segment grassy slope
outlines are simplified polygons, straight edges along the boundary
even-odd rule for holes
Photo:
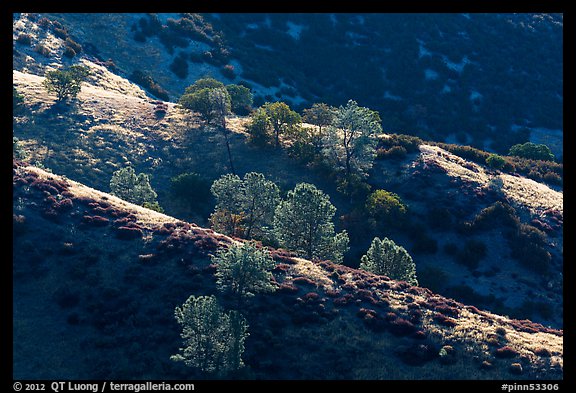
[[[167,216],[152,212],[53,174],[15,162],[13,171],[14,193],[14,379],[50,378],[161,379],[203,377],[184,366],[170,362],[168,358],[179,347],[179,328],[173,319],[173,309],[189,296],[216,293],[214,271],[208,256],[218,247],[229,245],[232,239]],[[251,334],[246,344],[245,362],[249,367],[230,378],[269,379],[458,379],[560,378],[563,360],[563,333],[526,321],[518,321],[481,311],[435,294],[428,290],[329,262],[312,263],[272,249],[277,265],[273,273],[279,289],[274,294],[258,295],[247,303],[242,311],[248,320]],[[447,345],[451,347],[449,358],[439,356],[440,348]],[[519,363],[524,371],[521,375],[513,374],[511,363]],[[511,357],[501,356],[503,346],[510,348]],[[230,305],[225,296],[219,296],[225,307]]]
[[[114,171],[130,163],[140,172],[150,173],[152,186],[158,192],[160,205],[173,215],[205,226],[212,206],[189,206],[173,198],[170,192],[170,178],[184,172],[198,172],[210,183],[229,170],[223,136],[203,128],[195,118],[179,110],[173,103],[169,103],[166,115],[158,118],[154,113],[154,100],[148,98],[140,88],[102,67],[83,58],[82,62],[92,69],[93,75],[83,88],[77,100],[66,111],[53,108],[54,99],[41,87],[42,77],[17,70],[13,72],[14,85],[25,98],[29,116],[15,118],[14,133],[20,140],[30,162],[38,162],[55,171],[103,191],[109,191],[109,181]],[[421,201],[435,200],[434,207],[460,206],[461,219],[468,219],[492,202],[476,196],[488,191],[492,179],[502,178],[504,197],[519,207],[526,222],[539,215],[548,208],[562,212],[562,193],[530,180],[502,174],[496,175],[482,167],[436,147],[424,145],[418,155],[410,155],[401,162],[377,161],[369,179],[374,188],[394,189],[409,205],[412,213],[421,216],[425,226],[430,205]],[[413,255],[419,271],[438,282],[437,268],[443,269],[444,282],[432,287],[442,293],[447,293],[482,307],[523,318],[534,316],[522,309],[523,302],[536,299],[547,304],[553,317],[535,316],[543,322],[561,326],[562,314],[561,281],[555,275],[545,278],[524,269],[522,282],[515,279],[518,267],[507,255],[507,251],[497,230],[475,238],[491,246],[480,271],[489,273],[479,278],[444,254],[441,249],[448,243],[462,243],[460,233],[427,231],[438,244],[438,253],[417,255],[411,251],[419,244],[415,237],[395,233],[394,240],[408,249]],[[302,181],[313,183],[330,195],[341,216],[351,211],[348,201],[337,192],[333,183],[321,174],[296,164],[283,150],[263,150],[247,143],[242,125],[246,118],[230,118],[229,125],[234,162],[238,174],[254,171],[261,172],[274,181],[285,191]],[[450,292],[450,287],[469,287],[481,296],[496,297],[498,305]],[[557,231],[551,235],[557,270],[561,272],[562,254],[562,232]],[[366,237],[355,245],[348,259],[355,262],[369,245],[370,238]],[[502,269],[496,276],[488,277],[494,269]],[[543,294],[534,297],[534,288]],[[433,285],[429,279],[422,282]],[[441,168],[441,174],[433,169]]]
[[[177,347],[178,335],[155,337],[158,326],[170,326],[171,334],[179,329],[170,317],[174,306],[182,303],[192,290],[186,279],[193,278],[194,288],[204,291],[214,290],[210,269],[199,275],[197,269],[179,270],[178,256],[149,270],[134,261],[147,262],[147,255],[156,253],[154,238],[143,232],[145,241],[130,247],[116,239],[115,230],[94,228],[81,222],[84,210],[75,211],[70,220],[57,223],[43,219],[32,208],[23,228],[44,228],[36,234],[28,230],[25,236],[16,239],[15,276],[22,280],[15,288],[15,299],[21,301],[15,309],[15,345],[18,349],[15,364],[25,374],[43,370],[46,376],[54,376],[70,367],[69,375],[85,375],[92,373],[90,365],[95,362],[98,376],[147,376],[143,370],[154,366],[150,373],[178,378],[189,376],[188,370],[176,370],[167,358]],[[202,129],[193,118],[182,113],[169,103],[166,116],[159,118],[154,115],[154,104],[141,89],[96,64],[83,60],[96,74],[84,86],[78,100],[68,111],[60,112],[52,107],[54,99],[41,88],[43,68],[50,62],[34,55],[23,63],[15,61],[14,84],[25,100],[30,116],[15,118],[14,135],[19,137],[31,162],[39,161],[56,172],[106,192],[113,171],[130,162],[140,171],[153,174],[152,184],[160,195],[160,204],[174,214],[180,210],[168,193],[170,176],[194,170],[212,181],[227,171],[227,158],[221,137]],[[403,352],[414,355],[417,351],[413,341],[404,337],[397,339],[386,329],[379,333],[355,324],[357,307],[319,325],[299,323],[309,319],[308,312],[287,318],[298,326],[282,330],[282,341],[313,350],[317,337],[327,338],[326,353],[305,355],[310,362],[298,366],[301,354],[296,349],[287,351],[280,340],[274,348],[267,344],[286,323],[280,312],[263,321],[252,319],[251,326],[265,326],[250,338],[261,345],[248,345],[247,355],[256,377],[309,378],[412,378],[413,371],[418,378],[505,378],[508,374],[507,363],[492,358],[494,348],[484,346],[488,353],[481,357],[497,364],[488,374],[478,370],[478,363],[459,350],[458,363],[469,371],[442,367],[438,359],[426,363],[426,367],[396,366]],[[475,198],[462,198],[466,194],[485,187],[488,176],[479,166],[472,172],[462,169],[473,165],[448,154],[425,154],[432,148],[424,147],[422,154],[400,163],[406,187],[428,193],[431,198],[448,198],[473,210],[482,204]],[[346,201],[341,199],[331,183],[319,174],[296,165],[281,151],[264,151],[246,144],[241,125],[246,119],[236,118],[229,121],[235,165],[240,174],[252,170],[262,172],[288,190],[298,181],[310,181],[329,193],[341,214],[347,211]],[[467,284],[488,287],[499,295],[510,289],[502,283],[514,283],[513,296],[538,286],[531,278],[520,283],[510,277],[517,268],[501,257],[506,251],[491,246],[490,263],[507,267],[491,281],[487,276],[477,279],[464,269],[450,268],[449,259],[440,253],[415,257],[418,267],[444,266],[455,283],[462,279]],[[550,201],[561,209],[561,198],[538,184],[514,178],[528,187],[517,202]],[[414,166],[421,156],[433,161],[450,175],[436,174],[417,187]],[[396,165],[378,161],[372,175],[375,185],[388,186]],[[55,290],[67,291],[65,282],[75,282],[77,303],[71,309]],[[172,295],[162,293],[159,282],[172,281],[181,288]],[[371,363],[380,363],[377,350],[395,354],[388,363],[377,369]],[[28,198],[15,195],[14,206],[28,212]],[[44,345],[40,336],[34,335],[37,328],[51,332],[50,345]],[[192,253],[194,264],[202,272],[209,259]],[[293,298],[285,304],[275,299],[269,306],[281,310],[296,303]],[[297,275],[302,274],[310,264],[302,263],[289,268]],[[426,212],[427,206],[418,206],[417,199],[407,198],[415,211]],[[157,351],[147,349],[149,335],[160,344]],[[205,226],[206,214],[199,214],[188,218]],[[447,341],[431,339],[430,347],[434,352]],[[133,315],[129,321],[124,321],[121,312],[113,313],[114,306]],[[279,351],[292,361],[280,364],[274,353]],[[59,41],[52,37],[50,42],[58,60]],[[101,352],[93,356],[77,351],[87,347]],[[149,312],[164,316],[148,325]],[[36,349],[42,353],[41,361],[29,361]],[[333,359],[352,359],[358,368],[350,369],[347,362]],[[496,338],[491,345],[504,345],[508,338]],[[436,233],[442,245],[451,235]],[[362,356],[369,346],[376,346],[369,357]],[[297,295],[301,298],[309,288],[304,285]],[[490,234],[493,244],[498,244],[498,234]],[[122,334],[105,339],[117,328]],[[118,364],[115,358],[127,358],[126,364]],[[142,292],[148,298],[159,302],[141,300]],[[389,311],[385,308],[376,310],[382,315]],[[485,339],[490,332],[475,335]],[[59,307],[54,295],[65,305]],[[130,349],[125,346],[126,339],[132,343]],[[321,305],[312,301],[311,308]],[[103,195],[92,195],[99,201]],[[349,331],[354,341],[347,340]],[[445,372],[437,375],[437,367]]]

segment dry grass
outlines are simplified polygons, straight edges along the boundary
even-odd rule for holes
[[[426,163],[434,163],[444,169],[449,176],[457,178],[465,182],[475,183],[480,188],[493,187],[493,184],[500,184],[500,190],[507,199],[518,206],[522,206],[528,209],[532,215],[539,215],[544,211],[550,209],[563,213],[563,193],[552,189],[546,185],[524,177],[514,176],[507,174],[489,172],[482,166],[455,155],[437,146],[422,144],[420,148],[422,160]]]
[[[175,218],[143,207],[126,201],[114,196],[86,186],[82,184],[69,179],[66,179],[70,186],[69,191],[76,197],[81,197],[93,199],[95,201],[106,201],[116,208],[127,211],[135,215],[139,223],[152,226],[160,225],[166,223],[174,223],[180,221]],[[36,174],[41,179],[52,179],[65,180],[61,176],[55,175],[44,170],[33,166],[27,166],[23,170]]]
[[[308,260],[300,258],[293,258],[294,263],[291,267],[288,273],[296,276],[303,276],[310,279],[315,282],[316,282],[318,286],[322,286],[326,290],[330,289],[334,289],[334,282],[328,277],[328,273],[318,265]]]

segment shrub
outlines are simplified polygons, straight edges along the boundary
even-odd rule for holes
[[[48,57],[49,57],[51,53],[49,49],[47,47],[40,43],[39,43],[34,47],[34,51],[35,51],[43,56]]]
[[[177,77],[181,79],[185,79],[188,75],[188,64],[185,53],[180,53],[179,55],[175,57],[173,61],[170,65],[169,68]]]
[[[231,84],[226,86],[226,88],[230,96],[231,104],[231,111],[236,114],[243,116],[249,114],[253,104],[253,96],[250,89],[244,86],[235,84]]]
[[[471,269],[474,269],[478,267],[479,263],[486,255],[487,248],[485,243],[481,241],[473,239],[470,239],[466,241],[462,250],[456,254],[456,260],[461,264],[466,266]]]
[[[397,224],[402,222],[407,211],[407,207],[402,201],[400,197],[396,194],[382,189],[378,189],[371,193],[366,199],[365,208],[373,223]]]
[[[68,32],[65,28],[61,27],[56,27],[55,23],[54,25],[53,23],[53,30],[52,30],[55,36],[64,40],[68,37]]]
[[[233,65],[227,64],[221,68],[221,71],[222,75],[229,79],[234,79],[235,75],[235,70]]]
[[[77,54],[82,52],[82,46],[73,40],[69,37],[67,37],[65,42],[65,46],[68,48],[70,48]]]
[[[45,30],[50,27],[51,23],[49,19],[45,17],[41,17],[37,22],[37,25],[43,29]]]
[[[509,242],[512,252],[512,257],[518,260],[524,266],[538,273],[547,273],[550,267],[552,258],[550,253],[546,249],[546,234],[542,231],[528,224],[519,224],[515,231],[513,231],[510,237]]]
[[[181,362],[188,366],[197,368],[204,372],[218,375],[222,375],[243,367],[242,355],[244,351],[244,343],[247,336],[248,325],[244,317],[236,311],[224,312],[214,296],[190,296],[182,306],[175,308],[175,318],[182,327],[181,336],[184,342],[184,347],[180,349],[180,353],[171,356],[171,360]]]
[[[383,137],[379,139],[379,146],[384,150],[386,150],[395,147],[400,147],[404,148],[407,153],[414,153],[419,151],[419,145],[423,143],[422,139],[414,136],[402,134],[392,134],[387,137]]]
[[[72,57],[76,56],[76,53],[73,48],[67,46],[64,48],[63,55],[69,58],[74,58]]]
[[[405,147],[401,146],[393,146],[387,149],[381,148],[377,150],[377,158],[380,159],[388,158],[391,159],[400,160],[405,158],[407,154],[407,150]]]
[[[488,166],[494,169],[500,170],[504,168],[506,162],[504,158],[496,154],[490,154],[486,159],[485,161]]]
[[[212,195],[210,189],[211,183],[198,173],[183,173],[170,179],[170,189],[171,193],[174,197],[182,200],[188,202],[191,207],[198,204],[203,206],[209,204],[212,200]]]
[[[519,355],[517,351],[512,348],[508,346],[504,346],[495,350],[494,355],[495,357],[500,358],[507,359],[515,357]]]
[[[32,37],[30,34],[24,33],[20,33],[15,41],[19,44],[27,46],[30,46],[32,42]]]
[[[535,160],[552,161],[555,159],[554,155],[549,148],[549,147],[543,144],[536,144],[532,142],[525,142],[527,143],[513,145],[510,149],[508,155],[515,156]]]
[[[169,101],[169,97],[168,92],[164,89],[147,73],[140,70],[134,70],[128,79],[140,85],[150,93],[159,99],[166,101]]]
[[[510,228],[515,228],[519,223],[519,218],[517,217],[515,209],[509,205],[498,201],[490,206],[481,210],[479,214],[475,216],[471,226],[475,229],[481,229],[486,230],[503,226]]]

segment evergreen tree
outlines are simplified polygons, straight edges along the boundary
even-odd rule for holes
[[[328,196],[311,184],[305,183],[298,183],[294,189],[288,192],[287,199],[281,202],[276,209],[274,220],[274,232],[281,246],[299,253],[308,259],[317,258],[331,259],[337,262],[341,262],[344,254],[348,249],[348,237],[346,230],[336,235],[332,220],[337,209],[331,203]]]
[[[392,279],[406,281],[412,285],[418,285],[416,274],[416,268],[412,258],[405,249],[386,237],[382,240],[377,237],[373,239],[370,247],[365,255],[361,259],[360,268],[373,273],[387,276]]]
[[[146,203],[153,207],[156,203],[157,194],[152,188],[150,184],[148,175],[141,173],[137,175],[133,167],[129,166],[115,171],[110,181],[111,194],[132,203],[143,206]]]
[[[219,376],[223,376],[228,372],[236,370],[244,366],[242,358],[245,340],[248,335],[248,325],[244,317],[237,311],[224,312],[214,296],[190,296],[182,306],[175,308],[175,318],[182,327],[181,337],[184,341],[184,346],[180,349],[180,353],[171,356],[171,360],[181,362],[188,366],[197,368],[204,372],[210,373]]]
[[[230,293],[236,300],[239,307],[243,300],[260,292],[272,292],[276,289],[272,282],[273,277],[271,271],[275,266],[274,261],[268,252],[264,250],[258,250],[253,243],[246,243],[239,245],[233,245],[226,249],[222,248],[212,257],[212,261],[216,264],[216,270],[217,284],[220,291],[224,293]]]
[[[280,199],[279,190],[276,184],[266,179],[262,173],[249,172],[241,180],[238,176],[226,174],[212,184],[211,190],[217,201],[214,214],[210,217],[215,230],[229,235],[262,239],[267,235],[272,224],[275,209]]]

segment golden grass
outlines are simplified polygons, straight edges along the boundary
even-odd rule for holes
[[[32,166],[26,166],[23,170],[36,174],[41,179],[52,179],[65,180],[69,185],[69,191],[76,197],[84,197],[93,199],[96,201],[106,201],[115,207],[129,212],[133,214],[137,217],[138,222],[145,225],[148,224],[152,226],[170,222],[174,223],[179,221],[178,219],[143,207],[126,201],[107,193],[102,192],[69,179],[65,179],[62,177],[48,172],[42,169]]]
[[[501,173],[494,174],[485,170],[483,166],[464,159],[445,150],[437,146],[420,144],[421,158],[426,161],[435,163],[445,170],[449,176],[461,179],[463,181],[476,183],[479,187],[484,188],[491,187],[491,183],[499,183],[502,185],[500,189],[504,196],[516,205],[525,207],[534,215],[538,215],[543,211],[549,209],[557,210],[562,213],[563,211],[563,193],[552,189],[546,185],[527,178]]]
[[[293,258],[293,261],[297,263],[293,264],[287,273],[306,277],[317,283],[318,286],[322,286],[325,290],[330,289],[334,289],[334,284],[333,280],[329,278],[328,274],[323,268],[316,264],[308,260],[300,258]]]

